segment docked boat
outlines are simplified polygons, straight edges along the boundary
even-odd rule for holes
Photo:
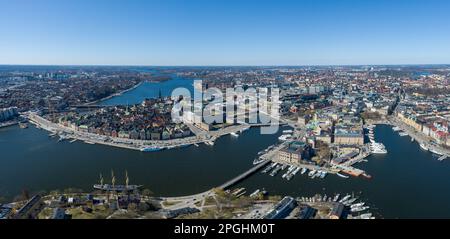
[[[371,143],[370,145],[370,149],[373,154],[387,154],[387,150],[386,150],[384,145],[380,143]]]
[[[209,146],[214,146],[214,141],[206,141],[205,144]]]
[[[230,135],[237,138],[238,136],[239,138],[239,134],[237,132],[234,132],[230,133]]]
[[[339,200],[340,196],[340,194],[336,194],[334,198],[333,197],[333,202],[337,202]]]
[[[337,177],[338,176],[342,178],[348,179],[350,177],[339,173],[337,173]]]
[[[281,132],[284,134],[292,134],[293,132],[293,130],[285,130]]]
[[[77,141],[77,139],[73,139],[69,141],[69,143],[73,143]]]
[[[421,143],[420,146],[420,148],[426,151],[430,150],[429,149],[424,143]]]
[[[442,153],[437,151],[432,148],[429,149],[430,152],[439,156],[440,156],[444,155]]]
[[[391,129],[395,132],[397,132],[401,130],[399,127],[394,127]]]
[[[352,208],[361,207],[365,205],[365,203],[364,202],[360,202],[362,203],[352,204],[350,207]]]
[[[253,165],[257,165],[265,161],[265,159],[263,159],[260,157],[258,158],[257,158],[253,161]]]
[[[302,168],[301,171],[301,173],[302,175],[306,173],[307,171],[307,169],[306,168]]]
[[[339,201],[339,203],[342,203],[346,201],[351,198],[351,195],[347,194],[346,196]]]
[[[313,177],[316,173],[316,172],[317,171],[314,170],[310,171],[308,175],[309,177]]]
[[[371,207],[365,206],[363,207],[359,207],[351,208],[351,211],[352,213],[365,211],[369,209]]]
[[[408,136],[410,135],[404,132],[400,132],[399,135],[402,137]]]
[[[145,147],[147,148],[143,148],[139,151],[144,152],[153,152],[160,151],[163,149],[156,147]]]
[[[27,129],[29,127],[27,123],[25,122],[19,122],[19,127],[22,129]]]
[[[287,135],[283,135],[278,138],[279,141],[283,142],[288,140],[292,138],[292,135],[288,134]]]
[[[260,193],[261,191],[258,189],[255,191],[251,194],[250,193],[250,197],[257,197]]]

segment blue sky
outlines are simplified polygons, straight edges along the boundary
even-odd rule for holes
[[[381,64],[433,64],[450,63],[450,0],[299,0],[295,1],[219,0],[73,0],[0,0],[0,64],[127,65],[300,65]]]

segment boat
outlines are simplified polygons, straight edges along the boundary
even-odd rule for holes
[[[73,139],[68,142],[73,143],[77,141],[77,139]]]
[[[258,158],[257,158],[253,161],[253,165],[257,165],[265,161],[265,159],[263,159],[260,157]]]
[[[214,141],[206,141],[205,144],[210,146],[214,146]]]
[[[238,136],[239,138],[239,134],[237,132],[234,132],[230,133],[230,135],[237,138]]]
[[[27,129],[28,128],[28,124],[25,122],[19,122],[19,127],[22,129]]]
[[[301,171],[301,173],[302,175],[306,173],[307,171],[307,169],[306,168],[302,168]]]
[[[243,192],[245,192],[245,188],[241,188],[234,190],[232,193],[232,195],[236,196],[242,193]]]
[[[260,193],[261,191],[258,189],[255,191],[251,194],[250,193],[250,197],[257,197]]]
[[[282,168],[282,166],[278,166],[271,172],[270,176],[274,177],[274,175],[275,177],[278,173]]]
[[[411,137],[411,142],[414,142],[415,140],[415,139]]]
[[[87,141],[83,141],[88,144],[94,145],[97,143],[90,141],[89,141],[85,140]]]
[[[199,147],[199,146],[196,142],[194,145],[195,147]]]
[[[293,132],[293,130],[285,130],[281,132],[284,134],[292,134]]]
[[[309,177],[313,177],[315,175],[316,171],[315,170],[311,170],[313,171],[310,171],[308,175]]]
[[[100,175],[100,184],[96,184],[92,187],[94,187],[94,189],[99,190],[110,192],[128,192],[138,190],[143,185],[129,185],[129,180],[127,171],[126,173],[126,184],[124,185],[115,185],[115,177],[113,171],[112,173],[112,184],[104,184],[102,175]]]
[[[387,150],[386,150],[384,145],[380,143],[371,143],[370,145],[370,149],[371,153],[376,154],[387,154]]]
[[[444,155],[442,153],[437,151],[432,148],[429,149],[430,152],[439,156],[440,156]]]
[[[162,149],[163,148],[153,147],[145,147],[147,148],[143,148],[139,151],[144,152],[152,152],[161,151]]]
[[[370,207],[366,206],[362,207],[359,207],[351,208],[351,212],[354,212],[352,213],[356,212],[360,212],[368,210]]]
[[[350,199],[344,202],[343,204],[346,206],[351,206],[357,199],[358,198],[354,198]]]
[[[348,179],[350,177],[339,173],[337,173],[337,177],[338,176],[342,178]]]
[[[397,132],[401,130],[399,127],[394,127],[391,129],[395,132]]]
[[[340,196],[340,194],[336,194],[334,198],[333,197],[333,202],[337,202],[339,200]]]
[[[351,198],[351,195],[347,194],[346,196],[339,201],[339,203],[342,203],[346,201]]]
[[[322,170],[320,177],[322,179],[323,179],[327,176],[327,172],[323,171]]]
[[[365,203],[363,202],[359,203],[353,204],[349,207],[353,208],[357,207],[361,207],[365,205]]]
[[[442,155],[439,159],[438,157],[438,161],[442,161],[446,159],[448,156],[446,155]]]
[[[404,132],[400,132],[399,134],[401,137],[410,136],[408,134]]]
[[[429,149],[424,143],[420,143],[420,148],[426,151],[430,150]]]
[[[292,139],[292,135],[283,135],[279,137],[278,140],[282,142],[289,140],[291,137]]]

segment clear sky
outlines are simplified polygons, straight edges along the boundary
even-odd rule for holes
[[[450,63],[450,0],[298,0],[294,1],[280,0],[269,1],[257,0],[97,0],[0,0],[0,64],[117,65],[296,65],[385,64],[433,64]]]

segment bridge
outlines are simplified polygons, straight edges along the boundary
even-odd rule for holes
[[[257,172],[262,168],[270,163],[272,161],[265,161],[261,163],[252,168],[238,176],[232,179],[217,188],[224,190],[234,185],[252,175]]]

